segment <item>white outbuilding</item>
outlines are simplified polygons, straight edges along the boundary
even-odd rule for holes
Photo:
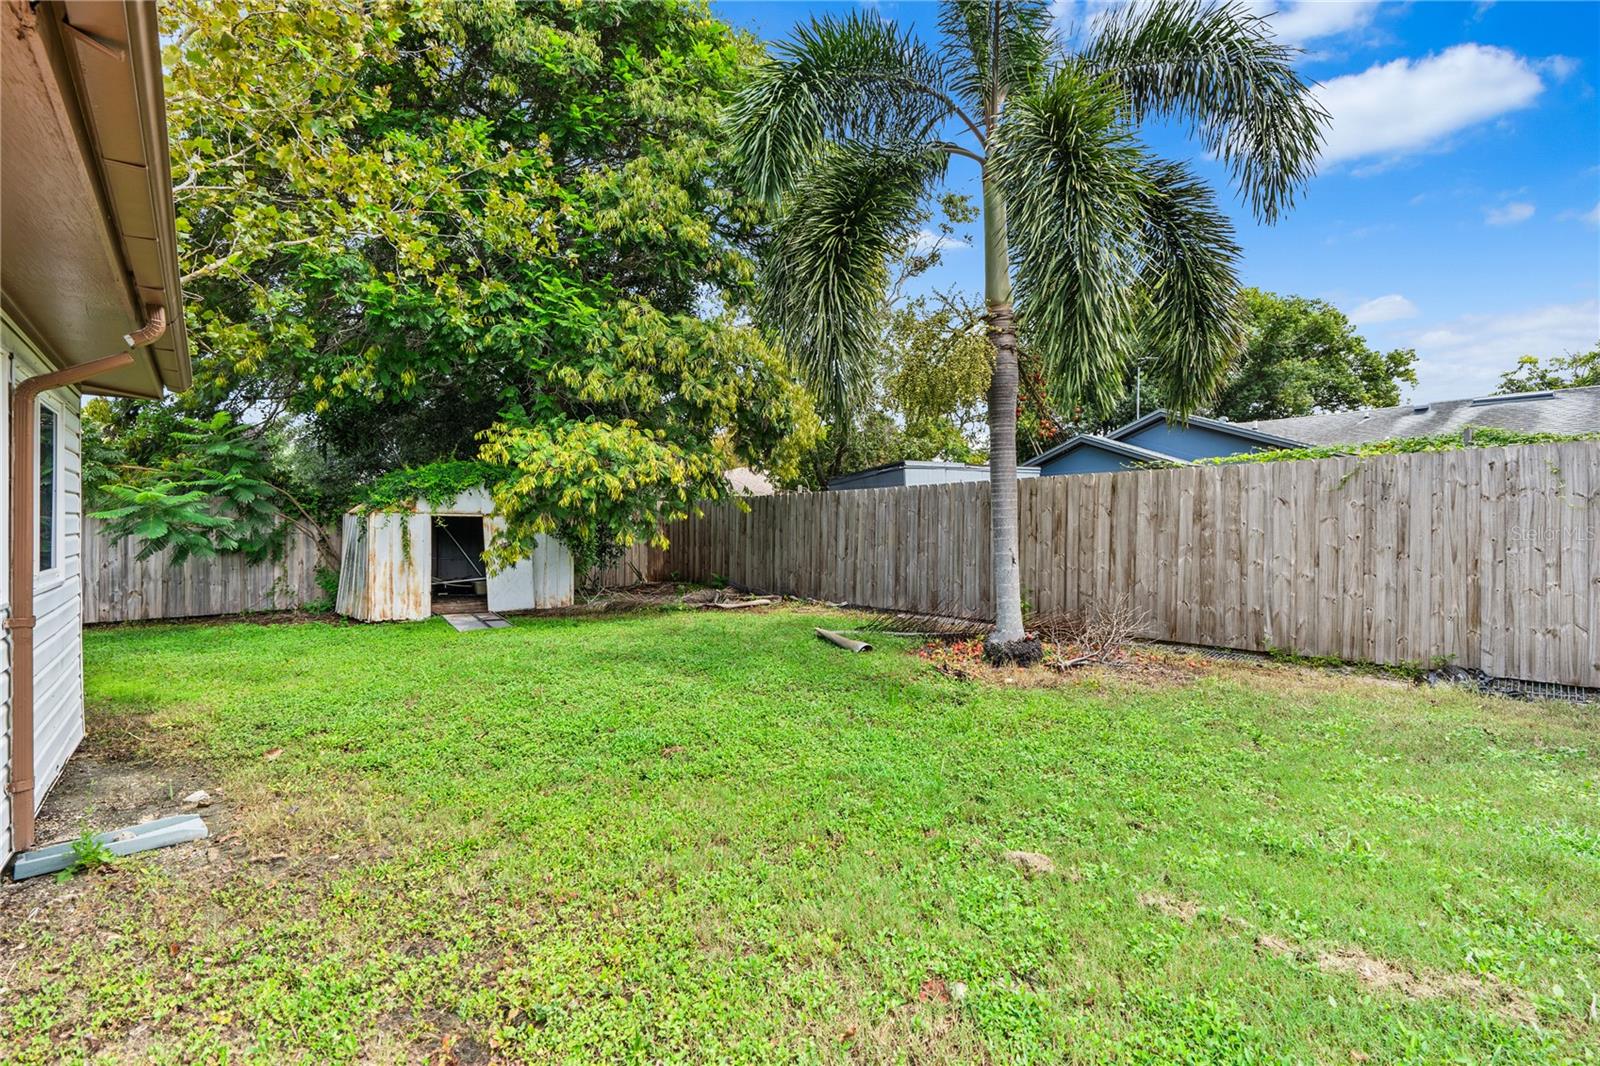
[[[574,563],[568,549],[556,538],[540,534],[534,554],[505,569],[490,574],[482,557],[498,526],[490,494],[484,487],[466,490],[446,505],[434,506],[421,499],[408,511],[348,512],[343,519],[343,549],[336,609],[342,615],[365,621],[422,620],[433,614],[519,611],[572,605],[574,592]]]

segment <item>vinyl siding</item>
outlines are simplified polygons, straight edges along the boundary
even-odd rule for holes
[[[1183,425],[1159,421],[1133,434],[1116,437],[1120,442],[1155,451],[1181,459],[1190,460],[1230,456],[1265,449],[1265,446],[1228,433],[1195,424]]]
[[[1137,468],[1139,461],[1089,444],[1083,444],[1041,463],[1038,468],[1040,476],[1061,476],[1088,473],[1113,473]]]
[[[59,416],[59,533],[57,566],[35,580],[35,803],[41,804],[84,735],[81,566],[82,558],[81,442],[78,394],[63,388],[46,394],[45,400]],[[0,324],[0,335],[6,355],[5,370],[7,385],[48,370],[8,320]],[[5,704],[4,731],[0,749],[9,779],[11,752],[12,649],[9,632],[4,634],[4,670],[0,674],[0,697]],[[10,507],[0,528],[0,603],[9,618],[12,598],[9,583]],[[11,854],[11,814],[8,795],[0,795],[0,858]],[[0,457],[9,481],[10,459],[9,409],[1,416]]]

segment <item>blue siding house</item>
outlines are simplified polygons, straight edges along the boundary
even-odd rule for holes
[[[1182,464],[1201,459],[1223,457],[1245,452],[1300,447],[1303,442],[1232,423],[1196,416],[1183,422],[1169,421],[1166,412],[1158,409],[1105,435],[1080,434],[1022,464],[1023,468],[1037,468],[1040,477],[1120,471],[1149,466]]]
[[[1056,476],[1074,474],[1115,472],[1153,464],[1170,465],[1174,460],[1172,456],[1098,435],[1080,434],[1024,464],[1022,468],[1037,469],[1040,476]]]

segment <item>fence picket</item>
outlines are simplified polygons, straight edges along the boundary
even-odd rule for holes
[[[1125,596],[1148,617],[1147,634],[1159,639],[1413,664],[1440,655],[1498,676],[1600,687],[1600,477],[1600,445],[1587,442],[1375,457],[1198,467],[1039,479],[1019,485],[1020,559],[1026,596],[1038,611],[1073,613]],[[728,559],[722,572],[737,584],[760,579],[769,590],[887,609],[992,617],[988,487],[981,483],[791,495],[768,500],[746,517],[724,503],[674,528],[671,547],[644,557],[652,578],[675,571],[686,580],[709,579],[698,558]],[[115,555],[97,546],[86,555],[86,572],[102,574],[108,587],[121,579]]]

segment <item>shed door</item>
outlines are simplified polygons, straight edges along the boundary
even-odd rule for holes
[[[534,595],[534,573],[532,560],[524,557],[511,567],[489,573],[487,578],[488,592],[488,606],[493,612],[531,610],[536,606]],[[499,525],[498,520],[487,516],[484,521],[485,545],[491,543]]]

